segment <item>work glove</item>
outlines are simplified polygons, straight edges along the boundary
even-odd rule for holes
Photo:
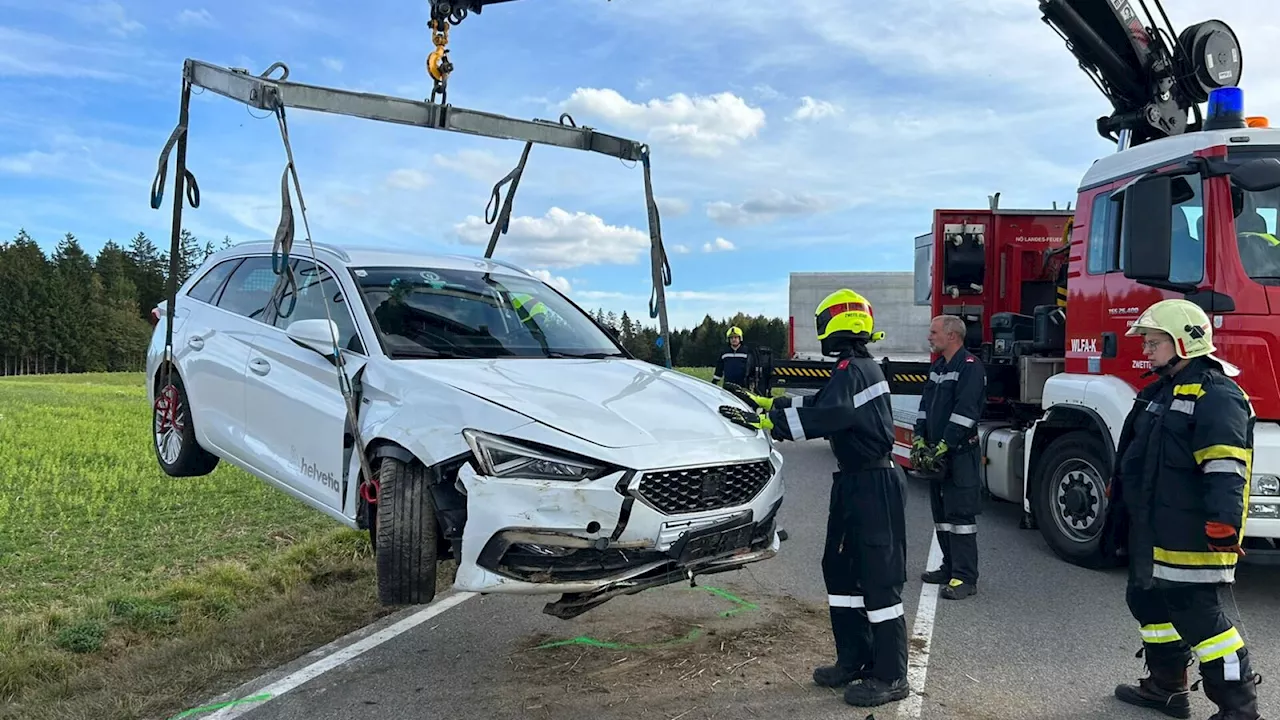
[[[945,454],[949,448],[944,440],[928,446],[923,449],[920,456],[921,460],[920,469],[927,472],[941,472]]]
[[[719,413],[731,422],[753,430],[772,430],[773,424],[768,415],[746,411],[736,407],[725,405],[719,407]]]
[[[924,462],[924,457],[927,451],[927,444],[921,436],[918,435],[914,437],[910,453],[910,461],[913,468],[920,469]]]
[[[731,393],[736,397],[751,406],[759,408],[767,412],[773,409],[773,398],[759,396],[752,393],[741,386],[731,382],[726,381],[724,385],[724,389]]]
[[[1208,541],[1209,549],[1214,552],[1235,552],[1239,557],[1245,554],[1239,543],[1239,535],[1236,529],[1230,525],[1223,523],[1210,521],[1206,523],[1205,530]]]

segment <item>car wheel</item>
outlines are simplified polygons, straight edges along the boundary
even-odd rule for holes
[[[436,592],[437,557],[437,519],[427,471],[419,462],[410,464],[388,456],[377,467],[378,487],[374,526],[376,534],[375,549],[379,601],[385,605],[425,604],[433,600]]]
[[[1111,567],[1115,561],[1104,556],[1099,550],[1107,512],[1106,488],[1111,469],[1102,441],[1097,435],[1086,431],[1075,431],[1057,438],[1049,445],[1040,461],[1036,499],[1036,518],[1041,533],[1052,550],[1061,558],[1072,564],[1092,569]]]
[[[219,457],[203,449],[197,442],[185,387],[177,372],[172,372],[166,380],[162,371],[158,378],[158,387],[153,412],[153,448],[162,470],[171,477],[192,477],[209,475],[219,463]]]

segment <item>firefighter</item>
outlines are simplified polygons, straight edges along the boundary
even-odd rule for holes
[[[1224,614],[1218,595],[1219,587],[1233,583],[1247,514],[1255,416],[1247,396],[1232,379],[1240,370],[1215,356],[1211,321],[1200,307],[1185,299],[1167,299],[1156,303],[1143,312],[1125,336],[1140,336],[1157,380],[1142,390],[1124,423],[1114,479],[1109,488],[1108,527],[1130,560],[1126,601],[1139,627],[1149,676],[1114,689],[1123,702],[1159,710],[1172,717],[1191,717],[1188,669],[1194,656],[1199,662],[1205,695],[1218,706],[1220,720],[1258,720],[1255,675],[1244,640]]]
[[[853,290],[842,289],[826,297],[816,308],[816,327],[824,355],[837,356],[831,378],[817,394],[797,400],[756,396],[731,383],[724,386],[761,414],[733,406],[721,406],[720,412],[734,422],[753,429],[766,429],[776,441],[827,438],[838,465],[830,496],[825,549],[822,564],[836,651],[836,664],[815,669],[814,682],[822,687],[846,687],[843,700],[854,706],[874,706],[903,699],[911,693],[907,677],[907,637],[901,593],[906,579],[905,479],[891,456],[894,443],[891,396],[881,368],[867,349],[867,343],[882,339],[884,332],[874,332],[871,304]]]
[[[983,364],[963,346],[967,327],[961,317],[941,315],[932,319],[928,339],[930,350],[943,356],[934,362],[920,400],[911,455],[911,466],[931,475],[930,500],[936,535],[942,554],[941,567],[924,573],[922,579],[925,583],[946,585],[939,594],[946,599],[964,599],[976,593],[978,577],[977,516],[981,510],[981,479],[977,424],[985,404],[986,379]]]
[[[738,386],[744,386],[748,385],[752,367],[751,356],[743,342],[743,332],[738,326],[728,328],[726,335],[728,345],[716,363],[713,375],[713,383],[719,384],[732,383]]]

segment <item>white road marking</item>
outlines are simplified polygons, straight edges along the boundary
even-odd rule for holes
[[[925,583],[922,588],[918,602],[909,645],[911,649],[909,655],[908,679],[912,690],[911,694],[899,704],[897,716],[901,718],[920,718],[923,700],[934,620],[940,585]],[[926,570],[936,568],[941,564],[942,556],[936,533],[932,533],[931,547],[926,566]]]
[[[340,650],[317,661],[249,695],[270,694],[271,698],[258,703],[228,707],[208,716],[203,720],[232,720],[275,699],[322,674],[340,666],[373,648],[412,629],[417,626],[475,596],[473,592],[458,592],[428,605],[422,610],[400,621],[347,646]]]

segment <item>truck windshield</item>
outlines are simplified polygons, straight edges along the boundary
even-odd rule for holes
[[[372,321],[382,337],[385,350],[392,358],[624,357],[618,346],[584,313],[558,293],[534,278],[466,270],[419,267],[366,267],[351,271]]]
[[[1280,230],[1277,226],[1280,212],[1280,188],[1259,192],[1251,192],[1232,187],[1232,196],[1237,238],[1242,265],[1251,278],[1258,280],[1269,280],[1280,281]],[[1280,149],[1262,154],[1252,149],[1246,152],[1233,153],[1233,157],[1249,158],[1269,156],[1280,157]]]

